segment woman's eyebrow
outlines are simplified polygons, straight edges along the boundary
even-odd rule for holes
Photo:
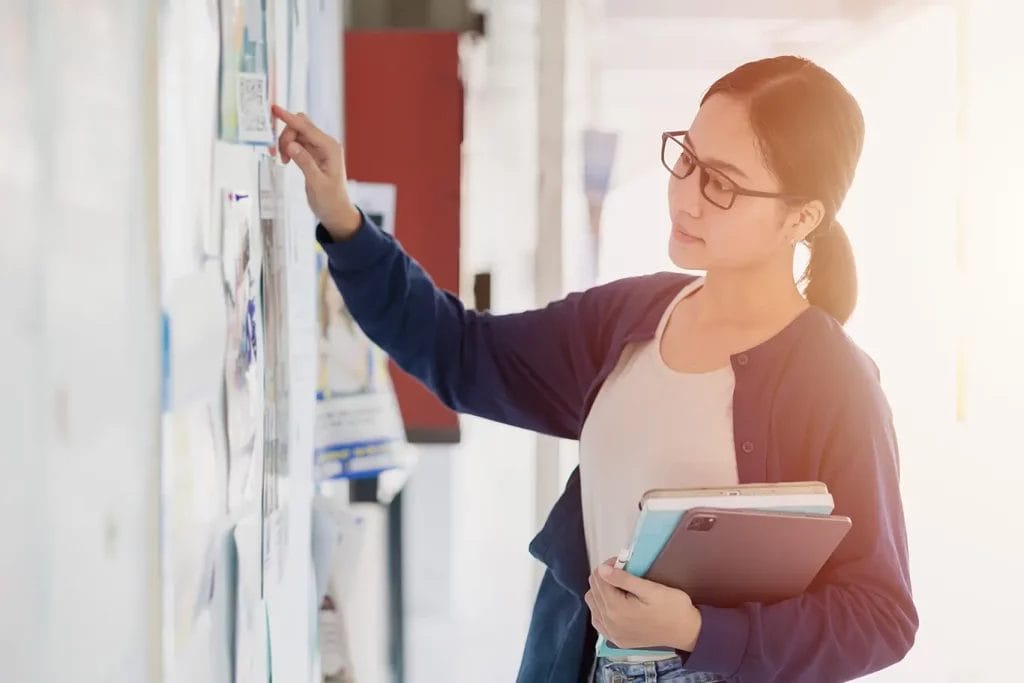
[[[728,171],[732,174],[740,176],[745,179],[750,180],[749,176],[736,165],[726,161],[710,157],[701,157],[697,154],[697,150],[689,133],[685,134],[684,139],[689,145],[695,156],[707,165],[722,171]]]

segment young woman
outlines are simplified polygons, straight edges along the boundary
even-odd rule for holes
[[[342,147],[300,115],[274,111],[287,125],[279,140],[284,163],[293,158],[305,175],[307,192],[334,281],[366,334],[454,409],[581,442],[580,464],[530,549],[546,566],[519,674],[519,681],[721,681],[815,683],[849,680],[899,661],[911,647],[919,623],[911,594],[904,520],[898,484],[898,455],[891,417],[874,364],[842,331],[856,300],[856,277],[850,243],[835,218],[852,180],[863,142],[863,119],[856,101],[831,74],[803,58],[781,57],[745,64],[712,85],[688,130],[662,134],[662,161],[668,170],[669,254],[678,267],[706,272],[702,278],[663,273],[621,281],[580,293],[536,311],[500,316],[476,314],[436,288],[421,268],[347,200]],[[613,569],[607,563],[629,539],[637,499],[649,488],[800,480],[823,480],[834,496],[836,513],[852,517],[853,528],[807,593],[781,602],[725,608],[693,604],[686,594]],[[593,661],[597,631],[622,647],[672,645],[677,652],[645,661]],[[796,245],[807,244],[811,257],[804,284],[793,278]]]

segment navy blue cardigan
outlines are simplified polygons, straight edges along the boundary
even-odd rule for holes
[[[910,586],[904,517],[900,495],[898,455],[891,414],[872,361],[850,341],[839,324],[824,311],[812,307],[772,339],[731,359],[735,373],[734,432],[740,482],[825,481],[836,500],[836,513],[852,517],[853,528],[806,594],[774,604],[749,604],[729,609],[700,605],[702,628],[695,650],[688,656],[687,669],[719,673],[733,681],[811,683],[849,680],[899,661],[912,645],[918,624]],[[320,225],[316,235],[328,257],[331,274],[353,316],[369,337],[453,410],[560,437],[577,440],[596,394],[628,343],[652,339],[662,313],[691,276],[667,273],[623,280],[571,295],[540,310],[497,316],[466,310],[454,295],[441,291],[392,238],[365,219],[353,238],[336,244]],[[589,572],[577,470],[529,549],[547,568],[535,603],[518,681],[562,683],[583,679],[593,660],[594,633],[584,599]]]

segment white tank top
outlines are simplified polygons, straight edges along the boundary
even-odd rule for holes
[[[671,313],[680,301],[703,285],[701,278],[686,286],[665,310],[653,341],[627,346],[598,394],[582,430],[580,441],[580,467],[582,506],[588,555],[591,568],[616,555],[630,542],[641,496],[649,489],[700,486],[729,486],[738,483],[733,430],[733,394],[735,379],[731,365],[708,373],[681,373],[670,368],[660,355],[661,339]]]

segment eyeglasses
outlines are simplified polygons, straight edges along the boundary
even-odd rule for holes
[[[676,178],[685,179],[691,175],[696,168],[700,170],[699,183],[702,195],[713,205],[726,210],[732,208],[737,195],[756,197],[807,201],[807,197],[783,193],[766,192],[751,190],[740,186],[719,170],[709,166],[697,158],[694,152],[685,146],[684,141],[687,131],[662,132],[661,158],[663,165]]]

